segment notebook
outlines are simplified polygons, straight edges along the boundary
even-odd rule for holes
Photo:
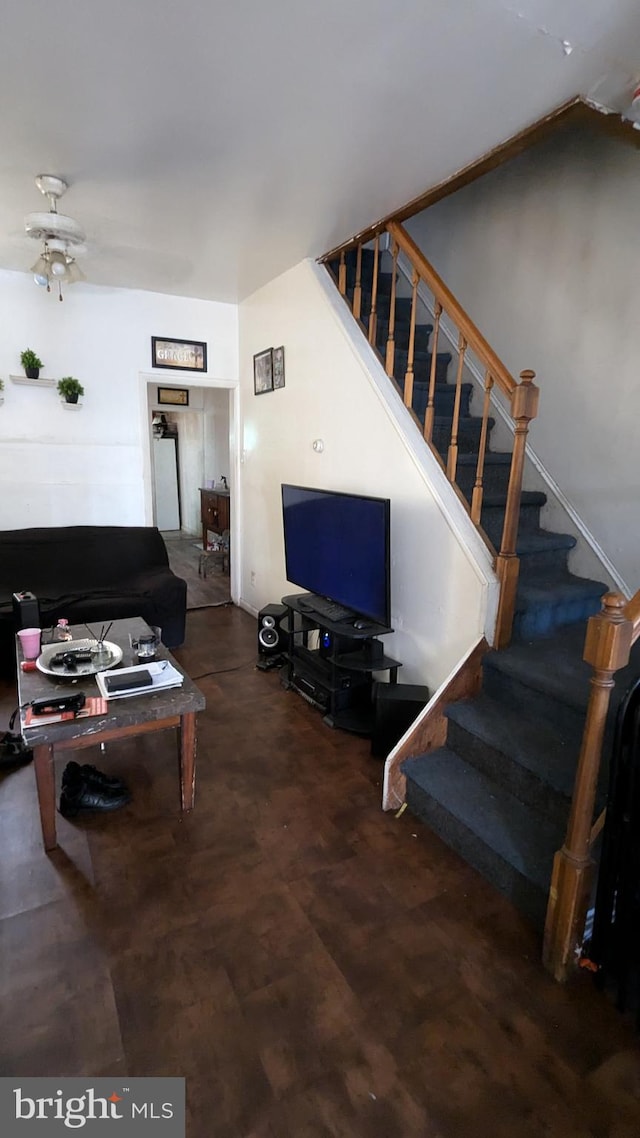
[[[96,682],[103,697],[108,700],[122,697],[147,694],[173,687],[180,686],[185,678],[169,661],[157,661],[144,665],[138,665],[129,668],[103,671],[96,674]]]

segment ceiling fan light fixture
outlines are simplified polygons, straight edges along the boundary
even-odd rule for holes
[[[70,284],[81,282],[86,280],[86,276],[79,267],[75,259],[69,258],[67,262],[67,282]]]
[[[30,270],[35,276],[47,276],[48,272],[48,265],[47,261],[43,255],[40,255]]]
[[[85,252],[85,234],[81,226],[72,218],[57,212],[57,202],[67,189],[67,184],[63,179],[52,175],[37,175],[36,184],[43,195],[49,199],[50,212],[32,212],[25,217],[25,229],[28,236],[43,242],[41,254],[32,269],[35,282],[50,289],[52,279],[58,286],[59,299],[62,300],[62,283],[72,284],[86,279],[76,263],[74,254],[69,252],[69,246],[76,253]]]
[[[49,253],[50,272],[54,277],[62,279],[67,276],[67,261],[65,255],[60,251],[54,250]]]

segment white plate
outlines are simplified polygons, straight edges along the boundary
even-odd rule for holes
[[[116,667],[121,661],[123,657],[123,650],[113,642],[104,641],[105,647],[109,649],[109,657],[100,663],[94,660],[86,663],[79,663],[75,669],[70,669],[61,664],[51,664],[52,658],[65,652],[71,652],[96,648],[98,641],[88,638],[63,642],[55,642],[44,647],[36,662],[37,668],[42,672],[48,675],[68,679],[95,674],[102,671]]]

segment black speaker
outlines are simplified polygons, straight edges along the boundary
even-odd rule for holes
[[[38,600],[32,592],[28,591],[13,593],[13,610],[15,627],[18,629],[40,626],[40,613]]]
[[[378,682],[374,686],[373,696],[374,720],[371,742],[371,753],[374,757],[385,758],[431,698],[427,686]]]
[[[262,658],[280,655],[288,649],[289,641],[289,634],[286,627],[288,610],[284,605],[272,603],[265,606],[258,614],[258,655]]]

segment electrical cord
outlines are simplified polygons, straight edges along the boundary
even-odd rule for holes
[[[237,671],[250,666],[254,661],[253,657],[252,659],[241,664],[230,668],[220,669],[212,671],[195,676],[188,677],[194,682],[208,677]]]

